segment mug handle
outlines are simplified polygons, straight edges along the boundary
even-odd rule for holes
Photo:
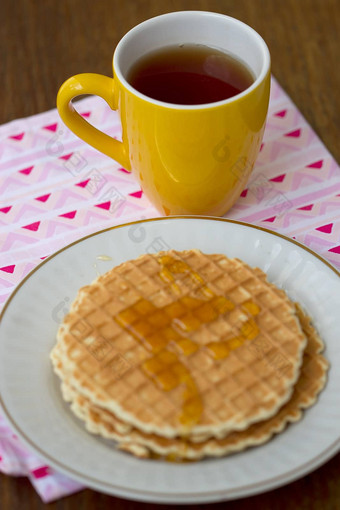
[[[69,78],[63,83],[58,92],[57,99],[57,108],[62,120],[76,135],[101,152],[115,160],[127,170],[131,172],[131,165],[128,157],[127,144],[116,140],[110,136],[100,131],[85,120],[75,109],[71,100],[80,95],[86,94],[97,95],[101,97],[107,102],[111,109],[116,110],[114,95],[114,79],[106,76],[93,73],[82,73]]]

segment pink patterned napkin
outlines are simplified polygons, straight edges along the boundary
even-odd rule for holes
[[[0,127],[0,305],[1,307],[19,282],[42,260],[64,246],[88,234],[113,225],[160,215],[143,194],[133,177],[117,164],[82,142],[63,125],[55,109],[29,118],[14,121]],[[338,165],[289,98],[273,78],[267,125],[261,150],[248,185],[227,217],[252,223],[276,230],[305,244],[340,268],[340,173]],[[81,485],[56,472],[24,447],[0,414],[0,471],[8,474],[28,476],[44,501],[48,502],[81,489]],[[78,101],[77,106],[80,113],[93,124],[113,136],[120,137],[119,117],[97,96]]]

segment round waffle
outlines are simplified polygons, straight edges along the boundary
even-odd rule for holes
[[[135,427],[141,431],[169,438],[181,436],[199,441],[211,437],[222,438],[234,431],[245,429],[255,422],[269,418],[289,399],[298,376],[307,339],[301,328],[294,305],[283,292],[268,283],[262,271],[251,268],[241,261],[216,254],[204,254],[196,250],[178,252],[172,250],[155,254],[148,254],[124,263],[98,278],[89,286],[82,288],[59,329],[56,355],[61,360],[62,376],[75,391],[87,398],[92,404],[112,413],[131,430]]]
[[[111,413],[97,406],[91,404],[90,400],[78,393],[65,380],[62,385],[62,392],[65,400],[71,402],[71,408],[75,415],[84,420],[89,431],[117,441],[120,448],[130,452],[139,457],[152,457],[156,455],[173,460],[196,460],[206,456],[220,456],[235,452],[240,451],[250,446],[262,444],[271,438],[273,434],[281,432],[288,423],[297,421],[301,418],[303,410],[311,406],[316,400],[317,396],[325,385],[328,363],[321,353],[324,346],[309,318],[302,310],[300,306],[296,305],[297,314],[308,341],[304,354],[300,375],[291,398],[278,412],[274,417],[252,425],[244,431],[234,432],[222,439],[211,438],[202,442],[194,442],[180,438],[169,439],[152,434],[143,433],[137,429],[129,430],[124,430],[124,424]],[[55,361],[60,370],[61,365],[56,356]]]

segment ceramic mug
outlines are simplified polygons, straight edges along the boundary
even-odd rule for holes
[[[216,13],[199,11],[172,12],[148,20],[131,29],[117,45],[113,58],[113,78],[97,74],[79,74],[68,79],[60,88],[57,99],[57,108],[64,123],[78,136],[97,149],[115,160],[127,170],[132,172],[146,195],[160,212],[167,215],[180,214],[209,215],[221,216],[234,204],[245,186],[251,172],[261,144],[267,112],[270,87],[270,55],[265,42],[254,30],[242,22],[227,16]],[[143,55],[158,48],[187,43],[204,45],[217,48],[236,57],[248,67],[254,76],[254,81],[247,89],[231,98],[213,103],[194,105],[180,105],[162,102],[146,96],[134,89],[126,79],[130,69]],[[122,142],[116,140],[92,126],[75,111],[71,100],[81,94],[94,94],[102,97],[112,109],[119,111],[122,127]]]

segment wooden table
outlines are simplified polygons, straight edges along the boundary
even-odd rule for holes
[[[53,108],[58,88],[67,77],[77,73],[90,71],[111,75],[111,55],[119,39],[134,25],[150,17],[171,11],[192,9],[216,11],[233,16],[251,25],[264,37],[271,51],[273,73],[335,157],[340,161],[340,146],[338,142],[340,130],[340,83],[339,64],[340,0],[124,0],[59,0],[2,0],[2,21],[0,25],[0,59],[2,94],[0,105],[0,123]],[[311,475],[280,489],[239,501],[210,505],[216,508],[263,510],[270,509],[283,510],[312,509],[329,510],[340,509],[340,454]],[[0,509],[5,510],[37,510],[45,507],[27,479],[0,475]],[[126,509],[147,508],[153,510],[154,506],[131,502],[86,490],[48,505],[50,510],[122,508]],[[158,509],[169,508],[159,504]]]

